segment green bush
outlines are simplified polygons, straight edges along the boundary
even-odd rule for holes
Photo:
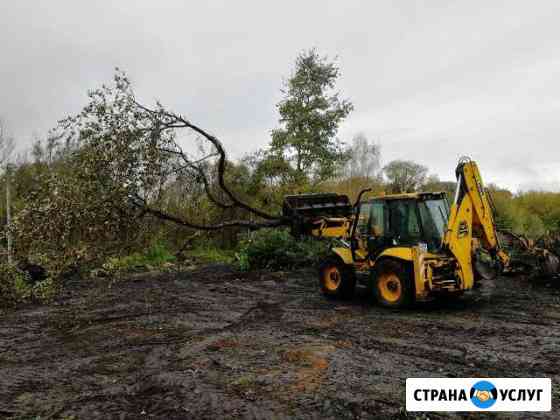
[[[274,270],[289,269],[317,264],[328,252],[328,246],[325,241],[309,238],[301,238],[297,239],[291,236],[287,230],[273,229],[275,230],[263,230],[255,232],[250,239],[242,242],[238,252],[236,254],[237,264],[238,268],[245,271],[253,269],[267,269]]]
[[[56,293],[57,288],[54,280],[50,277],[38,283],[32,284],[32,280],[29,274],[19,269],[14,265],[3,263],[0,266],[0,310],[3,308],[15,307],[18,303],[22,303],[32,301],[49,301]]]
[[[496,205],[496,220],[499,228],[504,229],[511,230],[516,233],[525,235],[531,238],[535,239],[545,234],[557,232],[560,228],[560,194],[549,192],[524,192],[514,195],[504,190],[499,191],[491,191]]]
[[[102,267],[110,272],[144,271],[148,269],[161,268],[168,264],[176,261],[176,257],[161,243],[156,243],[149,248],[145,253],[134,253],[130,255],[121,257],[111,257]]]
[[[0,264],[0,306],[3,307],[12,306],[18,303],[26,300],[32,297],[32,289],[29,285],[31,280],[28,274],[20,270],[13,265],[5,264]]]
[[[144,255],[145,260],[147,264],[159,266],[165,263],[171,263],[175,261],[176,257],[168,250],[166,246],[161,243],[157,243],[150,247]]]

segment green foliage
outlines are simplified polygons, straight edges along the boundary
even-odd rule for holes
[[[323,257],[328,254],[328,247],[326,242],[310,238],[301,238],[297,239],[290,235],[288,230],[276,229],[274,230],[262,230],[254,233],[252,237],[242,243],[236,255],[238,267],[242,270],[263,269],[277,270],[308,266],[316,264]]]
[[[143,224],[131,202],[133,198],[141,194],[151,195],[160,188],[164,171],[172,161],[157,150],[155,144],[170,145],[173,141],[172,134],[162,133],[159,138],[152,138],[146,129],[152,121],[151,116],[137,107],[129,81],[124,74],[117,72],[113,86],[105,86],[89,93],[90,101],[79,114],[63,120],[48,139],[46,149],[36,146],[33,182],[23,193],[24,206],[17,213],[14,219],[14,230],[18,252],[21,257],[42,255],[50,273],[60,273],[72,266],[98,263],[110,255],[131,247],[143,231]]]
[[[430,192],[445,192],[447,196],[448,201],[450,202],[453,200],[456,187],[456,181],[442,181],[435,175],[429,175],[424,184],[420,188],[421,191]]]
[[[189,251],[186,253],[188,257],[193,259],[196,262],[206,263],[210,263],[229,264],[234,262],[235,258],[234,252],[231,250],[227,250],[219,248],[215,246],[205,246],[203,247],[199,247]]]
[[[286,83],[283,99],[277,106],[280,117],[280,126],[272,131],[270,146],[265,150],[260,150],[244,158],[243,162],[249,170],[250,177],[244,185],[252,203],[277,213],[281,210],[284,195],[319,191],[321,183],[330,182],[344,171],[346,162],[351,158],[353,148],[345,148],[343,143],[337,138],[338,127],[353,109],[353,105],[347,99],[341,99],[334,88],[340,72],[337,65],[326,57],[320,56],[315,49],[301,53],[297,58],[294,72]],[[369,176],[378,161],[378,147],[366,144],[367,150],[375,152],[364,161],[362,150],[355,152],[361,156],[360,163]]]
[[[172,262],[176,261],[176,257],[168,250],[166,246],[161,243],[157,243],[150,247],[144,255],[145,260],[148,264],[157,265],[161,265],[165,263]]]
[[[47,301],[53,297],[57,288],[56,282],[51,277],[34,285],[29,274],[12,265],[4,263],[0,265],[0,309],[4,308],[13,307],[20,303],[28,302],[32,300]]]
[[[515,198],[516,205],[524,209],[528,214],[536,216],[541,222],[542,229],[548,231],[560,231],[560,193],[528,191]]]
[[[340,179],[334,182],[327,182],[320,185],[320,192],[332,192],[347,195],[353,204],[361,191],[365,189],[371,188],[371,192],[362,197],[365,198],[371,197],[385,192],[385,185],[380,177],[372,179],[363,177],[352,177]]]
[[[515,196],[506,190],[502,190],[492,185],[490,190],[496,206],[496,221],[499,228],[510,230],[516,233],[525,235],[534,239],[551,232],[556,232],[560,230],[560,194],[549,192],[529,192],[521,193]]]
[[[165,268],[176,261],[176,257],[168,250],[166,246],[161,243],[156,243],[149,248],[143,253],[136,252],[126,256],[109,258],[107,262],[103,266],[103,268],[112,273],[139,271],[141,271]]]
[[[315,181],[327,179],[335,174],[340,165],[344,163],[347,157],[336,136],[339,124],[346,118],[354,106],[347,100],[341,100],[338,93],[333,91],[340,71],[335,63],[329,61],[327,57],[321,57],[315,49],[301,53],[297,58],[295,71],[287,83],[284,99],[278,105],[281,127],[272,131],[272,139],[269,153],[274,156],[273,161],[283,160],[289,163],[294,177],[300,182],[305,182],[311,178]],[[272,166],[267,162],[269,166],[278,167],[278,163]]]
[[[7,264],[0,264],[0,307],[9,306],[29,299],[32,295],[32,290],[29,284],[31,279],[28,274],[16,268],[15,266]]]

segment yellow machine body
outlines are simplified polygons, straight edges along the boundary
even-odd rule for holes
[[[372,253],[370,249],[367,235],[360,234],[355,226],[368,218],[359,211],[359,205],[375,203],[385,206],[394,200],[417,206],[435,197],[445,199],[444,193],[420,193],[385,195],[357,203],[353,215],[346,217],[325,218],[313,221],[313,227],[307,232],[313,236],[336,238],[340,239],[340,245],[331,247],[333,254],[345,267],[351,267],[356,273],[370,276],[375,274],[377,266],[402,268],[400,275],[405,272],[412,277],[414,300],[426,300],[441,294],[459,294],[474,287],[476,280],[473,258],[473,241],[477,243],[505,267],[508,263],[509,259],[506,253],[501,249],[496,231],[491,199],[484,188],[476,162],[468,160],[461,160],[457,168],[457,187],[454,199],[450,206],[446,204],[445,225],[441,232],[441,242],[429,250],[427,244],[419,241],[415,244],[399,244],[398,239],[378,252]],[[387,292],[388,300],[403,287],[398,284],[391,292]],[[392,274],[386,272],[383,276],[384,281]],[[385,285],[380,289],[382,294]],[[443,219],[444,213],[440,210]]]
[[[414,277],[416,301],[428,300],[433,292],[439,292],[444,291],[448,293],[463,291],[466,288],[447,283],[445,286],[440,283],[433,284],[433,269],[454,263],[454,259],[444,255],[433,254],[422,250],[418,247],[395,247],[386,249],[373,261],[365,259],[367,255],[367,250],[363,249],[358,249],[354,252],[360,259],[354,260],[351,249],[345,247],[333,247],[332,252],[340,258],[345,264],[354,266],[356,271],[366,273],[374,267],[377,262],[383,259],[389,258],[400,261],[405,264],[408,264]]]

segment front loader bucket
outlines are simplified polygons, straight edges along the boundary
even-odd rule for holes
[[[309,234],[316,227],[318,223],[327,219],[336,219],[347,218],[352,215],[353,207],[350,202],[348,196],[334,193],[319,193],[315,194],[302,194],[285,196],[283,206],[283,216],[290,218],[292,221],[292,235],[299,236]]]

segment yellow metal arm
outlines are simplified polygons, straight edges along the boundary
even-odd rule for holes
[[[493,211],[488,194],[484,189],[479,170],[475,162],[470,160],[461,160],[456,170],[457,180],[457,187],[454,199],[450,211],[450,215],[448,223],[448,229],[445,235],[444,244],[458,260],[462,278],[468,288],[473,282],[472,267],[472,241],[473,235],[479,239],[482,247],[498,258],[503,266],[507,266],[509,259],[508,255],[501,249],[497,235]]]

